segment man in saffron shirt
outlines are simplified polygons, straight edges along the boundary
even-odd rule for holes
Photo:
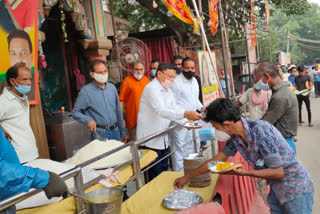
[[[136,137],[137,115],[138,117],[140,99],[145,86],[149,83],[149,79],[144,75],[145,71],[143,62],[137,61],[134,65],[133,71],[133,75],[126,77],[123,81],[121,87],[119,97],[121,110],[123,113],[124,106],[125,104],[126,114],[126,125],[128,129],[129,135],[129,141],[136,141]]]

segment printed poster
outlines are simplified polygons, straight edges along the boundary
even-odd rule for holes
[[[29,99],[30,104],[38,104],[38,84],[37,61],[37,8],[38,0],[0,0],[0,56],[1,60],[0,67],[0,93],[6,85],[6,73],[8,68],[18,62],[25,62],[32,72],[32,84],[31,91],[27,94]]]
[[[213,58],[214,64],[213,66],[212,64],[209,57],[209,53],[206,51],[202,51],[198,50],[199,69],[201,80],[202,93],[203,101],[203,105],[205,106],[209,105],[212,101],[219,97],[219,80],[217,79],[217,75],[216,56],[214,51],[210,51]]]

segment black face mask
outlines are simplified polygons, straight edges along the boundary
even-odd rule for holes
[[[178,73],[176,74],[180,74],[181,72],[181,68],[177,68],[176,72]]]
[[[189,80],[195,75],[195,72],[192,72],[191,70],[189,71],[184,71],[182,72],[185,78]]]

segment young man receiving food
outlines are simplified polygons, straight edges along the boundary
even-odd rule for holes
[[[276,128],[268,122],[261,120],[246,120],[241,117],[241,113],[239,107],[231,101],[227,99],[217,99],[210,104],[207,108],[207,114],[205,120],[211,123],[216,129],[216,136],[219,141],[227,141],[222,150],[216,156],[188,174],[175,180],[174,186],[181,188],[192,178],[208,172],[208,163],[212,161],[226,161],[229,156],[234,156],[238,150],[240,153],[250,165],[255,166],[254,170],[235,169],[228,173],[229,175],[249,176],[266,179],[271,188],[268,198],[271,213],[276,214],[280,213],[293,214],[297,213],[302,214],[311,214],[312,210],[314,189],[312,180],[306,169],[305,169],[297,158],[293,150],[288,144],[284,138]]]

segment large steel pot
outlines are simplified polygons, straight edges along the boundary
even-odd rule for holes
[[[104,188],[106,189],[101,189],[95,190],[85,194],[85,198],[95,203],[91,203],[85,202],[84,201],[87,213],[88,214],[120,214],[121,212],[121,207],[123,199],[123,192],[122,188]]]

